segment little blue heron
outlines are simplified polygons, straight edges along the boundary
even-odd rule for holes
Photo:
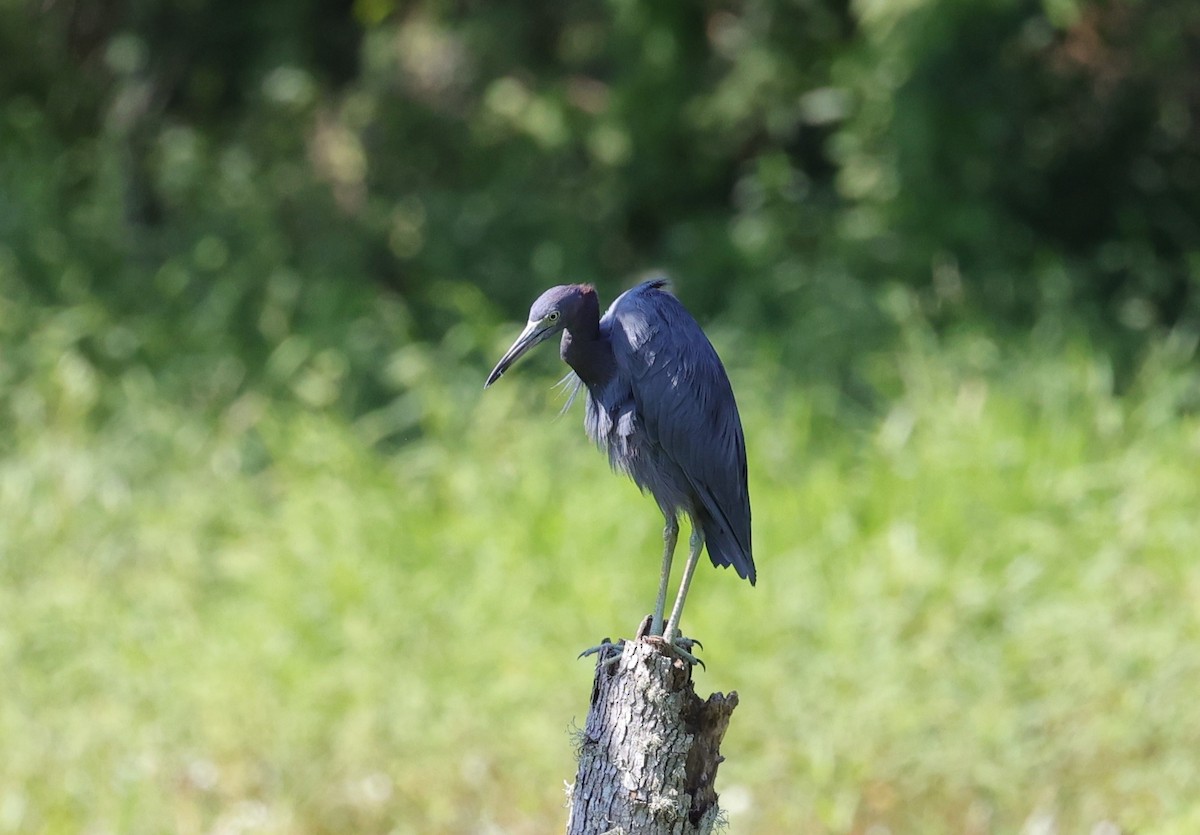
[[[667,289],[667,279],[659,278],[641,283],[619,296],[601,318],[595,288],[578,284],[553,287],[541,295],[531,306],[528,324],[488,377],[484,388],[496,382],[515,361],[534,346],[562,332],[560,356],[571,368],[572,398],[581,385],[586,388],[585,431],[607,455],[613,469],[628,474],[643,492],[650,491],[665,517],[664,546],[659,588],[649,632],[674,648],[684,604],[699,556],[705,545],[714,566],[732,566],[739,576],[755,584],[756,572],[751,551],[751,517],[744,436],[732,388],[719,357],[696,321]],[[682,511],[692,522],[689,556],[669,620],[663,625],[665,602]]]

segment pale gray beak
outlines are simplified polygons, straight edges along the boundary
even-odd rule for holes
[[[488,387],[501,377],[508,369],[512,365],[531,348],[548,338],[555,331],[540,321],[530,321],[487,378],[484,388]]]

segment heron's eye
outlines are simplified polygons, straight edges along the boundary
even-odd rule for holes
[[[558,319],[560,315],[558,311],[552,311],[546,316],[546,320],[550,322],[554,322]]]

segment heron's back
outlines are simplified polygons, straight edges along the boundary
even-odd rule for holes
[[[687,513],[701,530],[714,565],[733,566],[739,575],[755,583],[756,573],[751,550],[750,510],[744,437],[734,395],[722,363],[703,331],[678,300],[663,290],[664,280],[645,282],[617,298],[601,321],[601,334],[611,342],[616,371],[610,379],[589,387],[584,425],[590,437],[607,452],[612,468],[627,473],[642,491],[651,493],[665,514]]]

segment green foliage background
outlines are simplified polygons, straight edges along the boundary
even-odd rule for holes
[[[591,281],[609,299],[647,268],[665,268],[726,359],[747,426],[760,586],[705,568],[695,583],[686,625],[708,648],[698,687],[742,693],[719,782],[731,832],[1196,832],[1200,709],[1198,324],[1200,268],[1200,8],[1191,0],[998,0],[460,3],[103,0],[97,3],[0,1],[0,591],[0,832],[547,832],[563,826],[561,783],[573,774],[571,723],[583,723],[591,670],[573,655],[605,634],[628,634],[650,605],[660,544],[658,514],[589,449],[573,415],[557,421],[550,350],[483,396],[479,386],[536,293],[554,282]]]

